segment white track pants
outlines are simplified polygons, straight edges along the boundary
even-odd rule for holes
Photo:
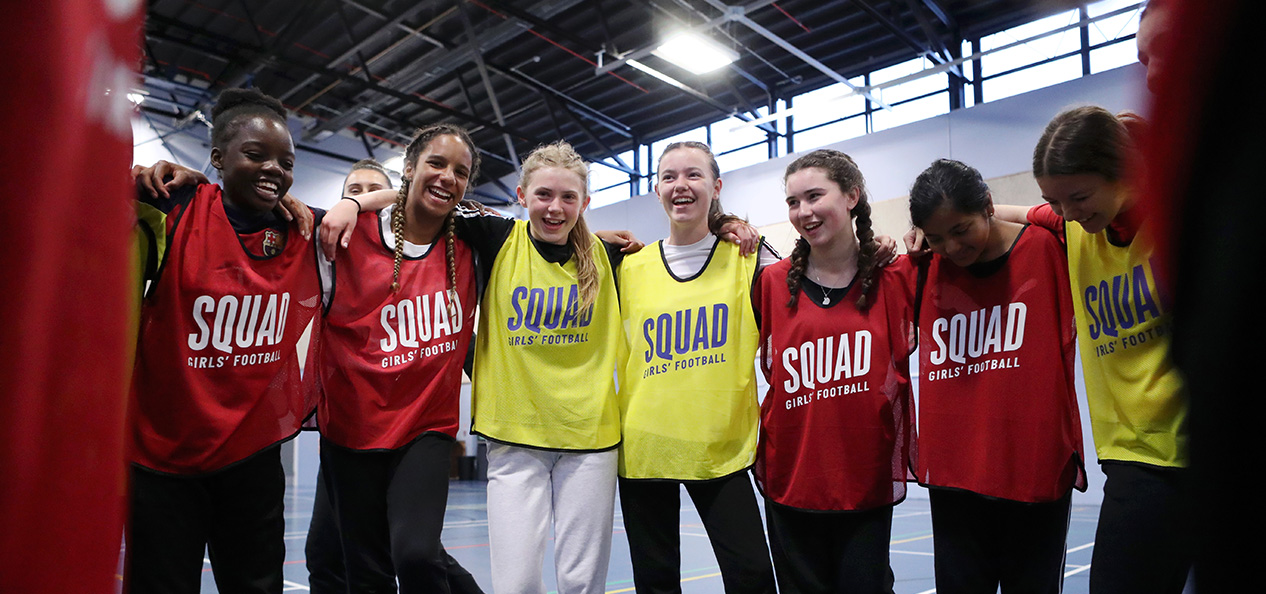
[[[555,568],[559,594],[600,594],[604,592],[611,548],[618,451],[575,453],[539,450],[490,442],[488,453],[488,512],[493,589],[496,594],[544,594],[543,563],[552,525],[555,537]]]

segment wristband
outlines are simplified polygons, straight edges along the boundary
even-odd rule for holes
[[[344,196],[340,199],[345,200],[349,200],[356,204],[358,210],[358,214],[362,212],[363,208],[360,202],[353,197],[348,196]]]

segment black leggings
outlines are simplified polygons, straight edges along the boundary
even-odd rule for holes
[[[322,471],[319,466],[313,513],[305,546],[306,563],[309,573],[309,585],[313,594],[347,594],[347,588],[343,552],[333,508],[330,502]],[[445,552],[445,569],[451,594],[484,594],[473,577],[455,558]]]
[[[887,506],[870,510],[850,512],[816,512],[793,509],[766,500],[765,510],[779,591],[783,594],[830,594],[834,593],[889,594],[893,592],[894,578],[889,561],[889,552],[893,507]]]
[[[218,591],[228,594],[281,593],[283,585],[284,540],[284,474],[280,457],[280,445],[275,445],[223,470],[208,475],[188,476],[167,475],[135,466],[131,470],[131,518],[126,540],[127,591],[133,594],[197,594],[201,587],[204,551],[208,552]]]
[[[773,571],[756,500],[747,472],[743,471],[710,481],[684,482],[685,486],[701,517],[720,567],[725,591],[729,594],[760,593],[772,594],[775,590]],[[619,478],[619,495],[630,552],[637,594],[680,594],[680,482],[668,480],[634,480]]]
[[[1090,593],[1097,594],[1133,593],[1174,594],[1182,593],[1192,562],[1190,511],[1186,494],[1186,470],[1118,462],[1103,462],[1101,466],[1106,478],[1090,572]]]
[[[340,447],[322,437],[321,444],[321,466],[340,533],[348,591],[360,594],[395,594],[397,578],[400,592],[449,594],[444,551],[440,542],[448,491],[448,472],[452,439],[446,435],[427,433],[401,448],[387,451],[356,451]]]
[[[1071,504],[1071,493],[1053,502],[1027,503],[986,497],[967,491],[932,488],[929,492],[934,539],[934,559],[937,594],[993,594],[1001,587],[1002,594],[1057,594],[1062,591],[1067,534]]]

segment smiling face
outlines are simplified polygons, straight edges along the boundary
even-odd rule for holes
[[[343,190],[343,196],[357,196],[369,192],[391,188],[390,180],[385,175],[378,171],[366,168],[354,170],[347,176]]]
[[[294,148],[289,131],[284,124],[276,119],[262,116],[250,116],[243,121],[223,148],[213,147],[211,151],[211,163],[221,174],[225,200],[238,209],[260,213],[272,210],[293,184]]]
[[[531,234],[536,240],[559,245],[566,244],[570,233],[589,203],[585,180],[575,172],[562,167],[545,167],[530,173],[516,190],[520,204],[527,209]]]
[[[403,174],[406,179],[411,179],[406,206],[421,221],[443,220],[465,194],[472,166],[472,155],[466,144],[457,136],[446,134],[431,139],[421,150],[415,162],[407,165]]]
[[[930,248],[933,252],[961,267],[965,267],[980,261],[991,245],[991,231],[990,218],[991,210],[971,213],[965,213],[955,209],[946,201],[926,219],[921,227]]]
[[[1112,182],[1100,174],[1090,173],[1062,175],[1050,175],[1038,177],[1037,182],[1042,192],[1042,196],[1051,206],[1054,212],[1067,221],[1079,223],[1087,233],[1097,233],[1105,229],[1127,206],[1127,194],[1124,190],[1123,181]]]
[[[695,148],[683,147],[664,153],[660,159],[655,188],[662,205],[674,226],[693,227],[701,226],[706,229],[709,210],[712,200],[718,199],[722,185],[721,180],[713,175],[710,157],[703,151]]]
[[[789,220],[797,231],[809,244],[811,248],[825,249],[839,241],[856,241],[853,229],[851,211],[858,203],[860,194],[857,188],[844,192],[837,183],[829,178],[826,170],[816,167],[808,167],[791,173],[785,180]]]

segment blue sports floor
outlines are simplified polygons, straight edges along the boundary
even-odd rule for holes
[[[448,551],[472,573],[486,592],[491,592],[486,505],[486,483],[479,481],[453,481],[451,485],[443,538]],[[891,562],[896,578],[896,594],[930,594],[934,591],[931,524],[927,500],[911,497],[895,508],[892,531]],[[723,589],[716,562],[698,516],[683,489],[681,518],[682,546],[682,591],[687,594],[722,593]],[[309,590],[304,562],[304,545],[315,491],[314,487],[301,485],[291,489],[287,496],[287,518],[285,581],[287,591],[301,592]],[[1065,586],[1066,594],[1088,593],[1088,572],[1098,511],[1098,506],[1074,505],[1069,531]],[[610,593],[633,592],[631,569],[621,516],[617,504],[611,561],[606,591]],[[204,562],[203,593],[217,593],[209,562]],[[555,587],[551,569],[545,575],[547,587]],[[552,558],[547,551],[546,566],[552,569]]]

